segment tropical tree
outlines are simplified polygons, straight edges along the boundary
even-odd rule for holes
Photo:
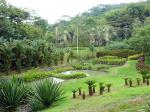
[[[12,52],[12,46],[8,43],[9,44],[5,43],[2,43],[4,44],[0,45],[0,55],[1,59],[0,59],[3,63],[2,65],[4,68],[4,70],[8,76],[10,69],[12,61],[12,55],[13,57]]]

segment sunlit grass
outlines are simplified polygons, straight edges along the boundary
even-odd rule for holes
[[[149,93],[150,92],[150,88],[145,85],[137,86],[131,87],[133,88],[125,87],[124,84],[124,78],[127,77],[132,78],[134,81],[134,85],[136,85],[135,79],[138,77],[141,77],[135,67],[136,61],[129,61],[127,64],[121,67],[118,67],[112,68],[108,71],[111,71],[106,75],[100,75],[88,77],[83,79],[73,80],[68,81],[64,83],[66,94],[67,97],[65,101],[61,102],[58,106],[49,108],[49,109],[43,111],[46,112],[73,112],[71,111],[78,112],[98,112],[102,110],[102,108],[106,111],[102,111],[103,112],[107,112],[110,107],[109,106],[114,104],[115,103],[116,103],[116,107],[110,112],[117,112],[125,109],[132,108],[131,110],[137,109],[138,105],[139,105],[144,102],[142,101],[141,100],[138,104],[134,104],[131,106],[129,102],[125,103],[123,102],[133,98],[143,96]],[[71,90],[80,87],[82,87],[82,90],[86,91],[86,95],[87,93],[88,95],[87,86],[85,83],[86,79],[87,81],[88,79],[92,79],[96,81],[97,81],[97,86],[96,88],[97,92],[95,96],[89,97],[87,96],[86,100],[82,100],[81,96],[76,99],[72,99],[72,94]],[[112,84],[112,88],[111,93],[104,92],[106,93],[102,96],[99,96],[98,90],[98,82],[104,82],[105,84],[110,83]],[[106,107],[109,107],[108,108],[108,109],[105,110]],[[105,109],[103,106],[105,105],[106,106]],[[120,102],[119,104],[117,103]],[[134,106],[136,107],[131,107]]]

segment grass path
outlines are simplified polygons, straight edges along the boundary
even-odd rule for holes
[[[135,67],[136,61],[128,61],[128,62],[125,66],[119,67],[114,67],[110,69],[108,75],[103,75],[91,76],[86,78],[75,80],[71,80],[64,83],[64,88],[66,92],[66,99],[58,104],[58,105],[45,110],[42,112],[132,112],[129,110],[137,109],[137,107],[140,108],[139,105],[143,103],[143,100],[139,100],[137,101],[135,100],[135,103],[132,103],[127,102],[131,100],[138,99],[143,98],[150,93],[150,87],[149,87],[145,85],[137,86],[135,85],[135,86],[131,88],[127,87],[124,86],[124,78],[127,77],[134,79],[134,84],[137,84],[136,83],[135,79],[138,77],[141,77],[137,71]],[[76,99],[72,99],[72,94],[71,90],[75,89],[79,87],[82,87],[82,90],[86,91],[86,94],[88,94],[87,91],[87,86],[85,83],[86,80],[90,80],[88,79],[92,79],[97,81],[97,86],[96,88],[97,92],[95,96],[89,97],[90,96],[86,95],[86,100],[82,100],[81,96]],[[98,95],[98,82],[105,82],[105,84],[110,83],[112,83],[112,89],[111,93],[107,93],[107,92],[103,95],[102,96]],[[123,111],[126,110],[127,108],[127,111]]]

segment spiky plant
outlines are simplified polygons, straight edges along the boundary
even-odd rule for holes
[[[110,87],[111,89],[112,84],[108,84],[106,85],[107,87],[108,92],[110,92]]]
[[[89,96],[90,96],[94,95],[93,94],[92,86],[96,83],[95,82],[94,80],[90,80],[86,81],[87,86],[88,84]]]
[[[76,98],[76,94],[77,90],[75,88],[74,90],[72,90],[74,100]]]
[[[1,83],[1,87],[2,86],[0,90],[0,107],[7,111],[15,111],[18,106],[22,104],[26,103],[27,99],[28,101],[28,96],[30,92],[30,88],[24,84],[24,81],[22,79],[14,77],[11,78],[7,80],[3,80]]]
[[[33,89],[34,91],[34,93],[32,99],[34,99],[32,103],[36,102],[40,102],[43,106],[43,108],[46,108],[50,106],[54,103],[59,101],[63,99],[64,98],[63,94],[64,95],[63,89],[61,83],[58,83],[53,80],[48,79],[44,79],[46,80],[43,80],[35,84]],[[34,110],[36,110],[35,108]]]

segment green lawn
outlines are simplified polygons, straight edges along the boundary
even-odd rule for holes
[[[150,93],[150,87],[146,86],[147,85],[136,86],[136,80],[134,80],[138,77],[141,77],[135,67],[136,61],[128,61],[124,66],[118,67],[114,67],[110,69],[109,68],[109,73],[106,75],[101,75],[99,74],[85,78],[81,79],[73,80],[66,81],[64,84],[64,88],[66,92],[66,99],[55,106],[52,107],[43,111],[44,112],[131,112],[135,111],[140,108],[144,101],[144,99],[143,98]],[[85,83],[86,79],[87,81],[88,79],[92,79],[96,81],[97,81],[97,89],[96,87],[97,92],[96,95],[95,95],[91,97],[88,96],[87,86]],[[110,83],[112,83],[112,89],[111,93],[107,93],[107,92],[103,95],[102,96],[98,95],[98,86],[99,88],[98,82],[105,82],[105,84]],[[78,87],[82,87],[82,90],[86,91],[86,100],[82,100],[82,98],[78,96],[78,98],[76,99],[72,99],[72,94],[71,90],[78,88]],[[133,78],[135,86],[131,88],[129,87],[125,87],[124,84],[124,78],[126,77]]]

